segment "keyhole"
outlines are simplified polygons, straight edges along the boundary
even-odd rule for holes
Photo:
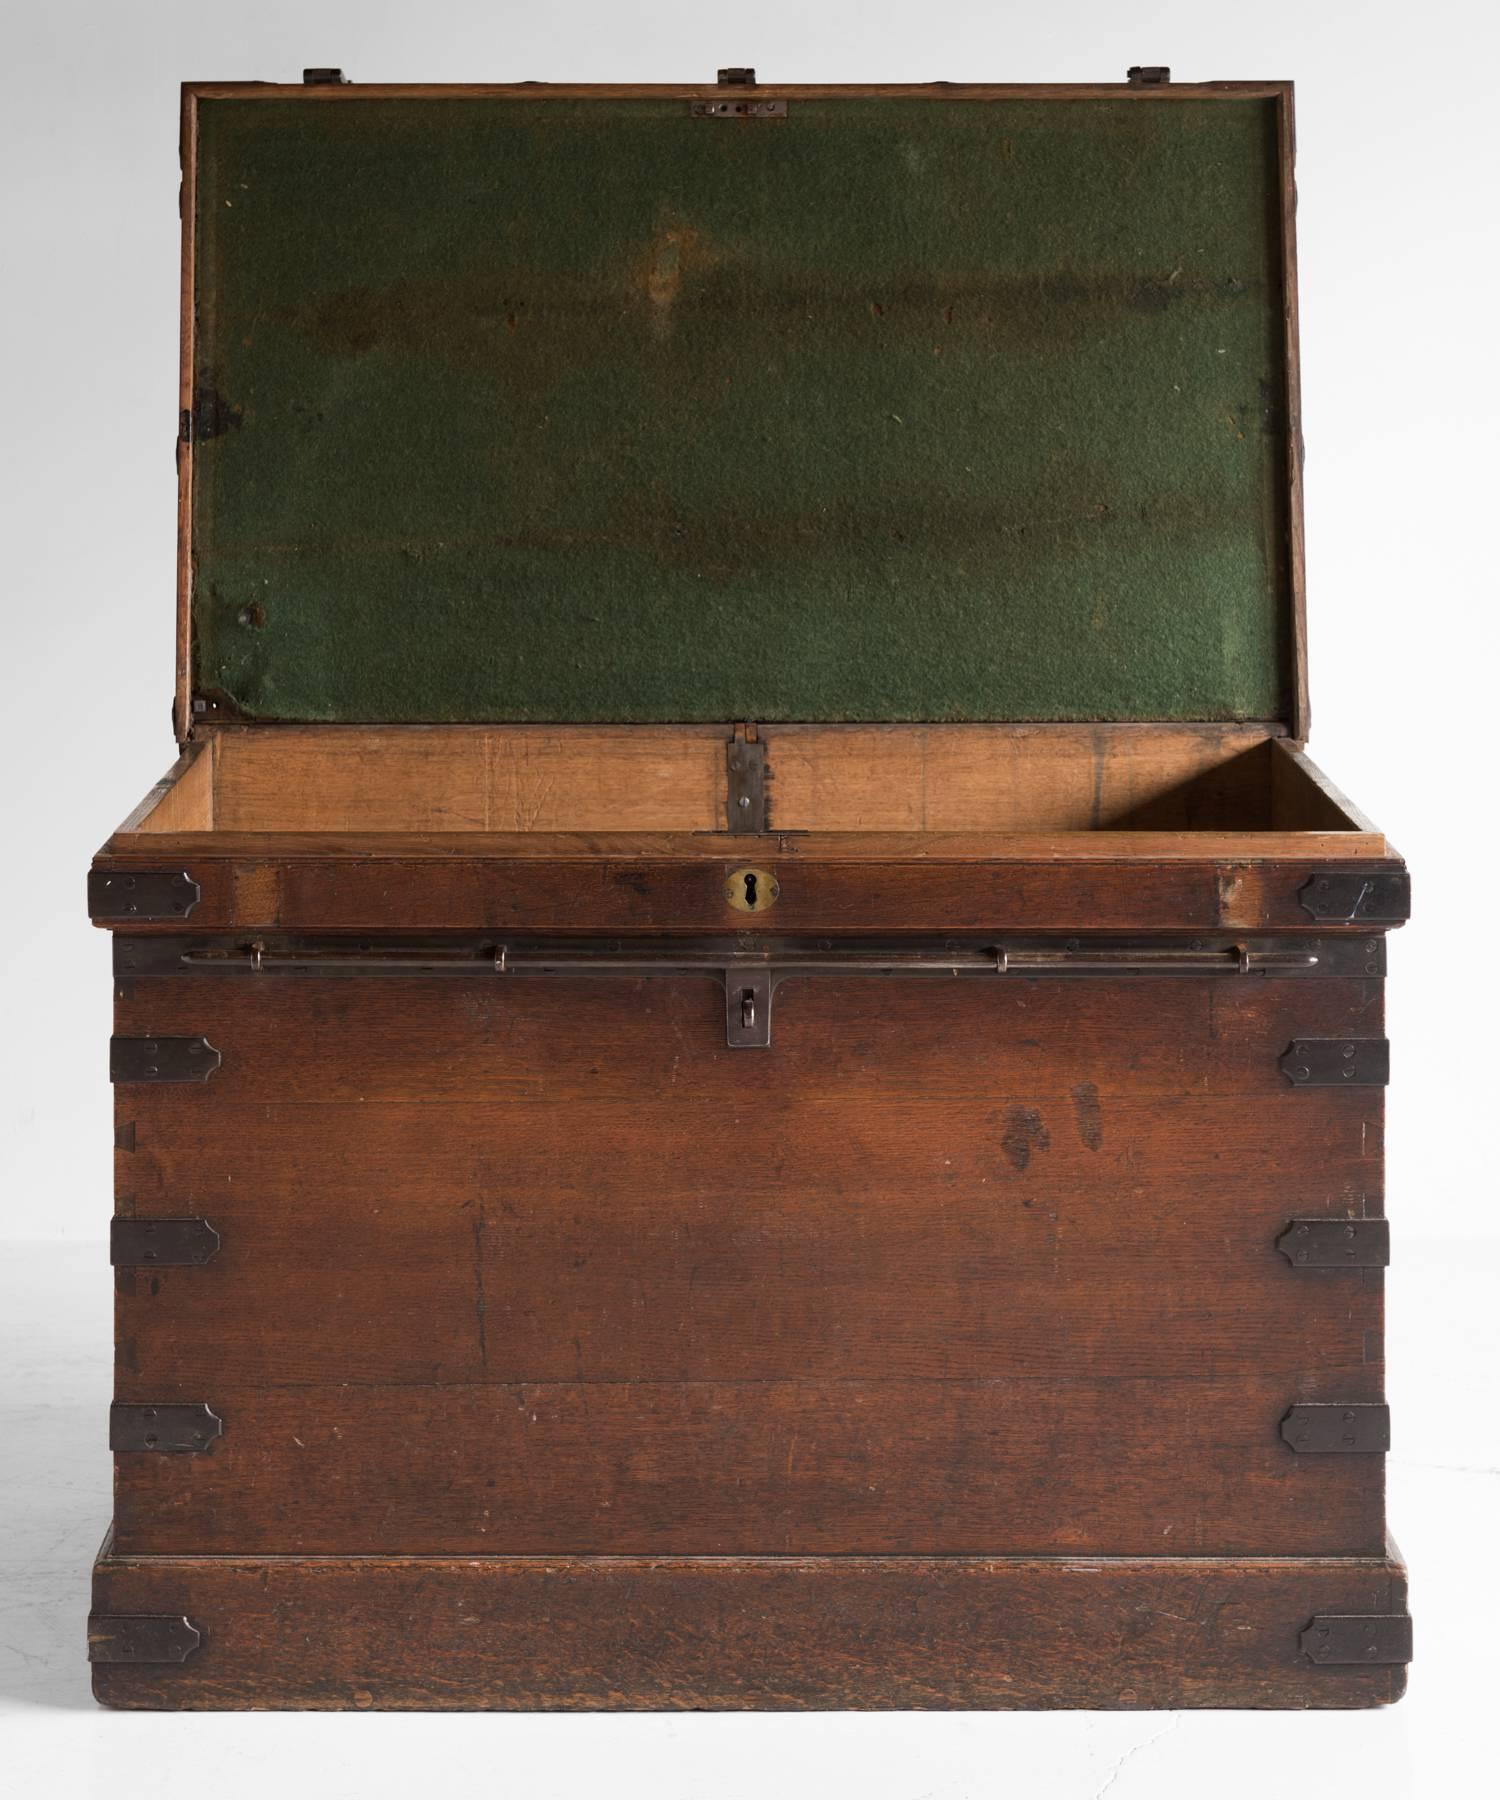
[[[751,870],[744,875],[744,895],[747,908],[754,910],[757,904],[757,875]]]

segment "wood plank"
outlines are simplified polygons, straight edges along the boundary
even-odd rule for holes
[[[220,749],[216,788],[217,822],[227,831],[354,832],[721,831],[725,828],[726,748],[730,727],[286,728],[238,729],[216,733]]]
[[[726,825],[726,726],[232,727],[215,730],[217,823],[229,832],[718,831]],[[1271,824],[1267,726],[846,726],[761,726],[768,757],[772,824],[789,831],[902,830],[1040,832],[1126,828],[1263,830]]]
[[[815,727],[761,725],[771,773],[771,823],[777,829],[1036,833],[1148,828],[1165,831],[1205,828],[1252,831],[1270,826],[1266,728],[1054,726]]]
[[[1381,1036],[1384,983],[1377,979],[1133,978],[1114,980],[791,978],[777,990],[773,1045],[766,1053],[726,1047],[722,987],[710,977],[257,978],[248,975],[145,977],[119,984],[114,1021],[119,1036],[208,1036],[224,1060],[210,1081],[165,1092],[162,1104],[210,1112],[251,1100],[462,1101],[474,1098],[619,1096],[638,1104],[700,1096],[722,1100],[753,1125],[756,1107],[823,1097],[1021,1097],[1029,1106],[1060,1099],[1088,1083],[1100,1097],[1250,1094],[1287,1113],[1309,1104],[1277,1067],[1280,1055],[1297,1036]],[[120,1089],[122,1105],[163,1090]]]
[[[1368,1707],[1398,1699],[1406,1684],[1404,1666],[1317,1667],[1299,1653],[1299,1635],[1314,1614],[1405,1612],[1405,1572],[1394,1558],[1033,1561],[1022,1559],[519,1559],[134,1559],[107,1553],[94,1568],[94,1612],[187,1615],[201,1626],[203,1645],[183,1664],[95,1665],[94,1693],[107,1706],[144,1708],[463,1709],[535,1710],[1116,1707]]]
[[[117,1273],[118,1397],[144,1401],[230,1382],[289,1386],[341,1378],[388,1383],[1117,1376],[1271,1373],[1364,1375],[1379,1355],[1382,1272],[1297,1272],[1274,1246],[1294,1213],[1361,1217],[1380,1212],[1378,1137],[1343,1092],[1269,1120],[1235,1100],[1105,1102],[1086,1084],[1060,1103],[888,1101],[875,1105],[793,1103],[755,1114],[702,1101],[452,1104],[435,1124],[431,1109],[409,1104],[275,1105],[135,1113],[130,1149],[117,1157],[120,1214],[209,1217],[223,1242],[207,1266]]]
[[[263,1390],[215,1380],[208,1402],[224,1422],[224,1434],[203,1454],[120,1453],[116,1458],[116,1545],[123,1554],[681,1554],[987,1554],[1000,1544],[1013,1553],[1370,1554],[1384,1541],[1382,1456],[1303,1455],[1281,1442],[1278,1425],[1293,1401],[1350,1402],[1380,1399],[1378,1371],[1362,1375],[1305,1375],[1292,1389],[1280,1374],[1179,1380],[797,1381],[771,1383],[543,1383],[414,1387],[343,1383]]]
[[[1289,81],[1245,81],[1177,82],[1160,86],[1138,86],[1124,82],[1083,84],[1043,83],[1008,84],[937,81],[925,83],[825,84],[761,83],[747,91],[762,97],[782,96],[815,99],[899,98],[978,101],[1024,99],[1059,102],[1105,100],[1152,104],[1182,100],[1278,98],[1292,90]],[[183,93],[196,102],[207,99],[290,100],[312,104],[356,104],[363,99],[431,98],[438,99],[500,98],[533,101],[595,99],[689,99],[723,97],[716,83],[706,79],[698,83],[598,84],[528,82],[517,84],[448,83],[444,84],[359,83],[340,86],[232,81],[185,82]]]

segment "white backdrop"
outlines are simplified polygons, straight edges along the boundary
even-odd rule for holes
[[[1499,1193],[1491,1137],[1500,1046],[1491,730],[1496,685],[1495,446],[1500,397],[1496,352],[1497,31],[1492,7],[1323,0],[933,4],[759,4],[332,0],[8,0],[0,45],[6,72],[0,225],[6,581],[3,736],[6,805],[0,1051],[0,1237],[101,1244],[110,1210],[107,939],[84,919],[83,879],[90,853],[171,760],[177,269],[177,85],[183,77],[297,79],[304,65],[339,64],[356,80],[680,80],[744,62],[775,81],[1119,80],[1130,63],[1169,63],[1179,79],[1293,77],[1298,85],[1301,297],[1314,756],[1407,854],[1414,872],[1416,921],[1392,939],[1389,1200],[1395,1234],[1390,1349],[1398,1450],[1411,1466],[1480,1472],[1500,1461],[1495,1401],[1476,1372],[1494,1368]],[[102,1312],[77,1326],[94,1344],[108,1329]]]

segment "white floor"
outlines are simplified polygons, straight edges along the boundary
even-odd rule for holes
[[[1500,1524],[1500,1474],[1481,1445],[1495,1436],[1492,1390],[1463,1354],[1463,1330],[1430,1358],[1453,1377],[1436,1413],[1462,1447],[1450,1453],[1410,1432],[1413,1447],[1390,1457],[1391,1513],[1412,1568],[1418,1655],[1407,1700],[1381,1713],[719,1716],[126,1715],[98,1711],[89,1694],[83,1650],[88,1568],[110,1513],[105,1421],[109,1390],[110,1279],[103,1246],[0,1244],[0,1795],[49,1800],[96,1794],[109,1800],[262,1800],[515,1792],[533,1800],[649,1797],[656,1800],[753,1800],[799,1795],[866,1800],[967,1800],[967,1796],[1045,1796],[1061,1800],[1201,1795],[1220,1800],[1293,1794],[1452,1797],[1498,1791],[1490,1714],[1500,1673],[1500,1611],[1492,1572],[1475,1573]],[[1493,1271],[1423,1245],[1427,1277],[1455,1288],[1453,1319],[1474,1321]]]

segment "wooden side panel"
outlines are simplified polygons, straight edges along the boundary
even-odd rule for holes
[[[201,1647],[183,1664],[94,1667],[95,1694],[108,1706],[141,1708],[625,1710],[1290,1707],[1372,1707],[1398,1699],[1405,1686],[1404,1666],[1316,1667],[1300,1653],[1299,1635],[1314,1614],[1405,1611],[1404,1571],[1390,1559],[1057,1561],[863,1558],[693,1561],[678,1559],[131,1559],[110,1554],[95,1567],[94,1612],[188,1615],[204,1634]]]
[[[1379,1458],[1296,1455],[1277,1433],[1290,1403],[1379,1399],[1380,1277],[1309,1281],[1274,1253],[1274,1236],[1298,1209],[1378,1210],[1379,1092],[1294,1090],[1275,1065],[1294,1036],[1379,1034],[1381,983],[1370,981],[933,982],[809,980],[787,984],[772,1051],[728,1051],[718,990],[705,980],[283,980],[149,977],[121,987],[116,1027],[124,1035],[208,1034],[224,1064],[204,1085],[119,1088],[121,1210],[211,1216],[226,1242],[212,1266],[121,1275],[120,1398],[206,1400],[225,1418],[225,1437],[201,1457],[121,1456],[117,1491],[119,1547],[131,1553],[681,1553],[1063,1553],[1071,1550],[1335,1553],[1377,1549],[1383,1532]]]

